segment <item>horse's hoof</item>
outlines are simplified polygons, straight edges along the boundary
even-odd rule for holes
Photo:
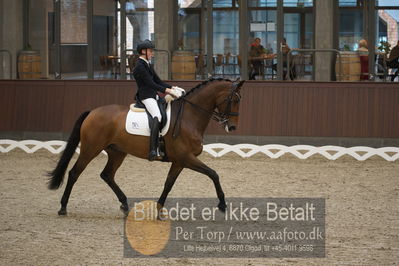
[[[61,216],[65,216],[67,213],[66,208],[62,208],[58,211],[58,215]]]
[[[222,212],[224,213],[226,211],[227,205],[224,203],[219,203],[218,205],[218,209]]]
[[[156,216],[157,220],[160,221],[164,221],[168,220],[168,216],[165,214],[158,212]]]
[[[129,207],[127,203],[123,204],[121,204],[120,209],[123,213],[127,216],[129,212]]]

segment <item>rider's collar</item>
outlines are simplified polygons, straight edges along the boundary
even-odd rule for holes
[[[145,58],[140,56],[139,58],[143,60],[149,65],[150,65],[150,62],[146,59]]]

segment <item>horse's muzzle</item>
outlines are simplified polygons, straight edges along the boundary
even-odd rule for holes
[[[236,130],[236,126],[234,125],[230,125],[226,124],[225,126],[225,130],[228,134],[230,131]]]
[[[232,125],[230,126],[229,127],[229,131],[233,131],[236,130],[236,126]]]

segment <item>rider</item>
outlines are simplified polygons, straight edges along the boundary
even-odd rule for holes
[[[158,92],[169,94],[176,96],[170,85],[162,81],[156,73],[150,62],[154,55],[155,45],[150,40],[146,40],[137,44],[137,51],[139,55],[139,60],[137,60],[133,73],[135,79],[138,87],[136,98],[144,104],[152,119],[149,124],[151,129],[150,144],[149,160],[153,161],[161,156],[158,149],[159,143],[159,128],[162,117],[156,100],[159,99]]]

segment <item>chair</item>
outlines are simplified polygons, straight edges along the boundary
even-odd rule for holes
[[[111,74],[113,74],[115,79],[117,79],[117,77],[120,73],[120,63],[118,61],[118,57],[114,56],[107,56],[107,64],[111,69]]]
[[[236,67],[238,67],[235,69],[239,70],[234,72],[237,73],[239,77],[241,75],[241,71],[242,61],[241,55],[237,55],[237,63]]]
[[[236,76],[236,72],[235,69],[236,63],[234,61],[235,58],[232,56],[230,52],[229,52],[225,55],[224,68],[224,74],[234,76]]]
[[[390,78],[390,81],[394,81],[396,77],[399,73],[399,63],[396,64],[389,61],[386,54],[384,53],[380,53],[378,54],[377,55],[377,64],[376,62],[377,68],[377,76],[384,81],[387,81],[388,78]]]
[[[200,77],[200,79],[204,79],[205,73],[206,64],[205,63],[204,55],[205,54],[201,53],[199,55],[195,57],[196,69],[196,75],[199,75]]]
[[[218,74],[217,73],[217,69],[218,67],[220,71],[221,69],[221,75],[224,76],[224,68],[223,63],[224,65],[223,59],[223,55],[221,54],[217,54],[215,58],[214,59],[214,75]]]
[[[264,78],[264,59],[260,57],[256,57],[258,58],[251,58],[249,61],[250,65],[249,69],[250,71],[249,75],[249,79],[256,79],[256,77],[263,80]]]
[[[268,78],[269,75],[273,81],[274,80],[276,75],[276,72],[274,66],[274,58],[268,58],[264,60],[264,73],[265,79],[269,79]]]
[[[386,80],[388,76],[387,57],[385,53],[376,53],[376,75],[378,78],[384,81],[386,81]]]
[[[387,67],[387,71],[388,75],[391,79],[392,83],[399,75],[399,63],[397,58],[396,61],[391,62],[389,61],[386,62]]]
[[[313,64],[313,59],[311,54],[305,54],[300,53],[293,55],[290,64],[290,77],[288,77],[292,80],[309,80],[309,77],[310,79],[312,74],[310,70]]]
[[[105,55],[101,55],[99,56],[99,60],[101,68],[101,69],[104,75],[102,76],[105,78],[109,70],[110,72],[111,68],[107,63],[107,56]]]

